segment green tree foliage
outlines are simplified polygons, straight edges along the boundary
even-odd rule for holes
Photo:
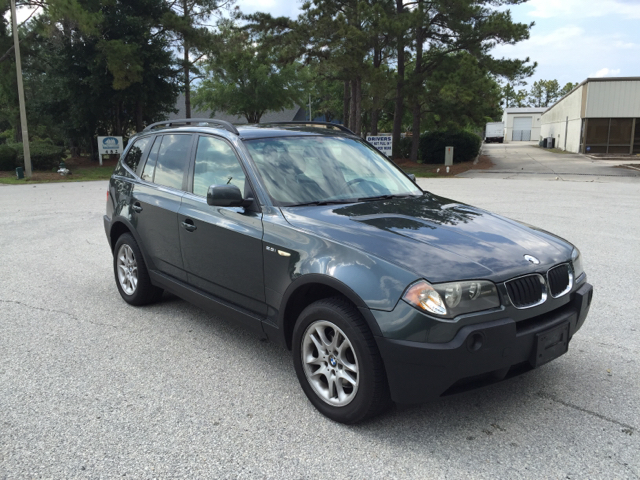
[[[576,83],[568,82],[562,88],[559,92],[559,98],[561,98],[568,94],[575,88],[580,84]]]
[[[60,139],[65,138],[69,146],[93,150],[96,134],[128,135],[131,131],[140,131],[144,125],[160,118],[174,108],[178,90],[175,67],[166,32],[162,29],[162,21],[169,9],[164,0],[113,0],[107,3],[95,0],[55,1],[45,3],[44,13],[31,23],[21,35],[28,40],[22,53],[27,111],[31,131],[38,136]],[[0,92],[9,81],[1,78]]]
[[[538,107],[547,107],[551,105],[560,98],[561,94],[560,86],[557,80],[539,80],[534,83],[529,94],[529,101],[531,106]]]
[[[515,83],[506,83],[502,89],[502,101],[505,108],[514,107],[549,107],[573,90],[579,83],[568,82],[561,89],[558,80],[553,79],[551,80],[539,80],[534,82],[530,90],[523,89],[515,90],[514,86],[523,82]]]
[[[9,171],[15,169],[17,165],[17,151],[13,148],[7,145],[3,144],[0,147],[0,171]]]
[[[211,52],[212,45],[215,41],[215,36],[209,25],[213,18],[220,18],[226,13],[230,13],[235,17],[239,13],[231,10],[235,0],[176,0],[169,3],[170,8],[163,18],[163,28],[171,33],[174,47],[181,53],[180,65],[182,70],[181,82],[185,95],[185,113],[187,118],[191,118],[191,92],[192,82],[200,77],[201,72],[198,63],[206,54]],[[191,74],[197,75],[194,79]]]
[[[230,0],[39,0],[41,15],[22,28],[24,76],[30,129],[42,137],[64,137],[71,146],[92,144],[95,134],[127,134],[161,118],[173,108],[178,89],[183,89],[189,117],[193,81],[202,77],[195,99],[200,106],[243,116],[250,122],[258,121],[266,110],[278,110],[298,104],[306,106],[310,95],[313,115],[342,121],[357,133],[392,131],[397,143],[401,131],[412,130],[412,158],[417,158],[419,133],[426,129],[472,128],[497,115],[499,93],[496,80],[509,82],[503,91],[506,106],[523,103],[515,89],[536,67],[528,61],[493,58],[490,50],[497,44],[515,43],[528,37],[530,25],[514,23],[507,8],[527,0],[311,0],[302,4],[302,13],[297,20],[260,13],[243,18]],[[15,93],[15,73],[4,67],[0,73],[0,126],[20,139]],[[12,66],[10,31],[5,18],[0,23],[0,63]],[[6,12],[6,0],[0,0],[0,12]],[[221,21],[222,11],[230,17]]]
[[[408,89],[407,96],[412,109],[412,127],[413,141],[411,159],[417,160],[423,105],[419,100],[428,78],[437,70],[450,53],[465,51],[477,58],[481,65],[491,74],[511,78],[531,75],[536,65],[528,65],[529,59],[515,60],[495,59],[490,54],[490,50],[498,44],[515,43],[528,38],[531,25],[514,23],[509,10],[496,9],[495,6],[505,6],[522,3],[522,0],[416,0],[416,8],[412,13],[415,50],[415,58],[413,70],[407,84]]]
[[[302,5],[303,12],[298,21],[298,31],[306,33],[305,43],[310,46],[305,55],[319,58],[321,62],[320,70],[328,78],[343,83],[343,110],[341,115],[343,122],[358,134],[362,132],[362,122],[365,107],[371,112],[372,129],[377,132],[377,119],[388,88],[384,86],[388,81],[388,68],[385,72],[386,62],[392,54],[392,40],[390,32],[390,19],[394,11],[393,1],[375,0],[364,1],[348,0],[337,2],[333,0],[313,0]],[[369,84],[369,105],[363,105],[364,81]],[[299,33],[296,38],[301,38],[303,33]]]
[[[501,92],[500,87],[494,78],[490,75],[477,58],[468,53],[462,52],[444,57],[439,66],[426,81],[426,87],[419,99],[427,130],[455,130],[471,127],[482,128],[485,123],[493,118],[500,116],[501,111],[500,104]]]
[[[519,107],[526,107],[528,104],[528,92],[524,89],[520,89],[516,91],[512,83],[507,83],[502,89],[502,94],[503,104],[504,108]]]
[[[303,79],[299,64],[294,62],[277,67],[277,53],[275,48],[250,35],[246,30],[241,30],[227,24],[222,30],[216,42],[217,46],[212,57],[205,65],[206,75],[195,93],[194,99],[197,106],[210,109],[214,112],[221,111],[234,115],[243,115],[249,123],[258,123],[265,112],[282,110],[293,107],[294,103],[303,103]]]

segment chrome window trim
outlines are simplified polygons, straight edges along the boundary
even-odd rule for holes
[[[515,277],[504,282],[504,287],[510,302],[513,307],[520,310],[524,310],[536,307],[546,302],[548,296],[547,289],[546,277],[538,273],[533,274],[521,275],[522,276]],[[537,277],[540,282],[542,286],[542,290],[541,299],[537,303],[530,305],[520,307],[515,305],[509,293],[509,289],[506,284],[516,280],[527,277],[531,277],[532,276]]]

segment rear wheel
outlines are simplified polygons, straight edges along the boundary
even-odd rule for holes
[[[117,287],[122,298],[128,303],[134,305],[145,305],[159,300],[162,296],[163,290],[151,284],[150,278],[140,250],[135,240],[129,233],[120,236],[117,241],[114,250],[114,273]]]
[[[336,297],[317,301],[310,305],[300,315],[293,331],[293,353],[295,370],[304,392],[315,407],[322,413],[333,420],[343,423],[354,423],[379,414],[391,405],[386,376],[381,358],[373,337],[366,323],[357,309],[345,299]]]

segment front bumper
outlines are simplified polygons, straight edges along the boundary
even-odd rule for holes
[[[398,403],[421,403],[461,389],[465,383],[469,386],[490,383],[527,371],[541,364],[539,356],[545,354],[544,362],[564,353],[569,340],[583,324],[590,307],[593,289],[590,284],[584,283],[572,296],[572,301],[561,308],[532,319],[516,322],[510,317],[462,327],[452,340],[446,343],[428,343],[375,337],[386,368],[392,399]],[[538,346],[547,332],[561,332],[563,328],[569,336],[563,340],[564,348],[550,340],[545,340],[549,346]]]

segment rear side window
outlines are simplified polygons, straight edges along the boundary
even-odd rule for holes
[[[133,172],[136,172],[141,159],[142,159],[144,153],[150,143],[151,137],[147,137],[136,140],[132,147],[129,150],[123,161]]]
[[[157,159],[158,153],[162,139],[162,136],[158,136],[155,140],[142,173],[141,178],[148,182],[153,182],[153,180]]]
[[[182,189],[184,173],[186,167],[188,163],[188,157],[190,149],[191,139],[191,135],[164,135],[158,151],[156,166],[153,178],[153,182],[157,184],[178,189]]]

